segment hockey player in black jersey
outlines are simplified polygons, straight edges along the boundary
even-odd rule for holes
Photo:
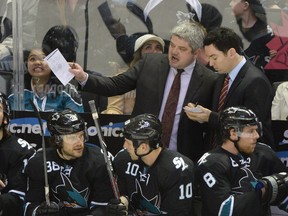
[[[28,176],[28,190],[26,195],[25,216],[53,215],[77,216],[95,215],[100,216],[105,214],[107,202],[113,198],[113,193],[108,174],[104,158],[100,148],[96,146],[85,144],[88,136],[85,123],[81,116],[71,110],[63,110],[65,111],[53,113],[49,116],[47,124],[51,137],[50,144],[56,145],[46,149],[48,184],[49,184],[51,205],[46,205],[44,193],[44,182],[43,151],[38,151],[29,161],[25,170]]]
[[[152,215],[189,216],[193,215],[192,210],[192,204],[194,172],[194,163],[188,158],[175,151],[163,148],[160,142],[162,131],[160,122],[156,116],[149,114],[141,114],[125,122],[124,131],[125,142],[124,149],[117,153],[113,162],[120,191],[122,204],[117,205],[117,202],[109,202],[108,207],[109,215],[125,215],[123,204],[129,205],[129,215]]]
[[[0,207],[0,216],[22,216],[23,212],[24,198],[26,190],[26,178],[23,172],[24,167],[27,163],[28,159],[35,153],[35,150],[29,143],[22,139],[15,136],[8,132],[7,127],[9,123],[10,119],[10,107],[6,95],[0,92],[0,156],[1,160],[0,167]]]
[[[261,125],[256,116],[252,111],[244,107],[231,107],[226,109],[220,114],[220,118],[222,145],[211,151],[203,155],[197,164],[196,178],[199,183],[203,205],[202,212],[202,216],[211,216],[215,215],[222,216],[230,216],[234,215],[249,216],[271,215],[270,210],[270,205],[277,205],[283,209],[287,209],[288,181],[287,168],[268,145],[257,142],[262,130]]]

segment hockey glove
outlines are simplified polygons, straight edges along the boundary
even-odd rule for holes
[[[265,193],[263,197],[263,201],[264,203],[268,203],[272,205],[277,205],[279,204],[287,197],[288,193],[288,174],[285,172],[280,172],[282,173],[277,173],[272,175],[263,177],[258,183],[258,188],[259,186],[259,185],[263,185],[265,188]]]
[[[46,202],[43,202],[36,210],[36,214],[34,215],[39,216],[54,216],[58,215],[59,211],[59,207],[57,203],[53,202],[52,201],[49,207]]]
[[[128,215],[128,201],[126,197],[121,196],[120,199],[121,200],[115,199],[110,200],[107,206],[107,212],[109,216],[119,216]]]

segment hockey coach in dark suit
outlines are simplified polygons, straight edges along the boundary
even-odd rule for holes
[[[201,108],[202,112],[198,113],[187,113],[188,117],[194,121],[207,122],[212,130],[214,130],[217,134],[217,128],[219,128],[219,113],[225,108],[233,106],[244,106],[252,110],[257,115],[263,126],[263,136],[258,140],[274,148],[274,143],[271,125],[271,107],[274,94],[271,84],[263,72],[259,70],[256,66],[252,64],[250,60],[245,58],[242,52],[239,42],[239,38],[235,32],[231,29],[222,27],[209,32],[204,41],[204,47],[205,53],[209,58],[210,65],[220,74],[218,80],[216,81],[215,88],[213,95],[212,109],[210,110],[199,106],[199,110]],[[226,79],[228,86],[226,90],[225,98],[222,98]],[[216,143],[211,142],[212,148],[219,144],[219,138]],[[188,105],[193,108],[193,103]]]
[[[206,149],[204,144],[205,134],[205,125],[189,120],[183,111],[183,107],[190,102],[197,102],[203,106],[211,108],[212,92],[217,75],[212,71],[201,65],[197,61],[197,57],[203,45],[203,40],[206,33],[204,28],[196,22],[189,21],[185,21],[176,26],[172,29],[168,54],[148,54],[136,65],[122,74],[111,77],[96,77],[86,74],[80,65],[76,63],[71,66],[70,72],[74,74],[76,79],[82,87],[83,91],[88,91],[107,96],[118,95],[136,89],[136,99],[134,108],[132,114],[133,116],[144,113],[150,113],[158,116],[164,126],[172,122],[171,136],[168,132],[168,141],[162,141],[164,146],[177,151],[187,156],[196,162]],[[174,90],[172,83],[178,72],[180,75],[180,91],[175,114],[170,115],[171,119],[164,124],[164,117],[168,112],[165,107],[169,97],[170,88]],[[167,106],[172,107],[173,105]]]

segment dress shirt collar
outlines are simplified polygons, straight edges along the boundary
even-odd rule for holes
[[[191,64],[184,68],[185,72],[184,70],[183,75],[184,73],[187,74],[192,74],[193,71],[196,63],[196,60],[194,60]],[[176,74],[177,73],[177,69],[173,68],[171,69],[173,69],[173,73]]]
[[[234,69],[229,73],[230,81],[232,83],[234,81],[240,70],[246,62],[246,60],[243,56],[242,59]]]

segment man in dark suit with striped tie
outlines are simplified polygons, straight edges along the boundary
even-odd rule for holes
[[[240,46],[239,36],[232,30],[227,28],[222,27],[209,32],[204,40],[204,47],[205,53],[209,58],[209,63],[220,75],[215,85],[212,106],[211,110],[202,106],[198,106],[201,112],[186,112],[188,117],[193,120],[200,122],[208,122],[211,129],[211,133],[210,142],[211,148],[215,147],[215,143],[218,143],[219,139],[215,142],[214,135],[219,125],[218,116],[222,109],[233,106],[244,106],[254,111],[263,125],[263,135],[259,140],[274,148],[274,142],[271,127],[271,106],[274,93],[271,85],[265,75],[248,60],[242,55],[242,50]],[[229,77],[229,81],[228,90],[222,104],[219,101],[221,97],[220,93],[224,85],[225,77]],[[194,107],[194,103],[189,103],[188,107]],[[217,107],[221,104],[220,109]]]

